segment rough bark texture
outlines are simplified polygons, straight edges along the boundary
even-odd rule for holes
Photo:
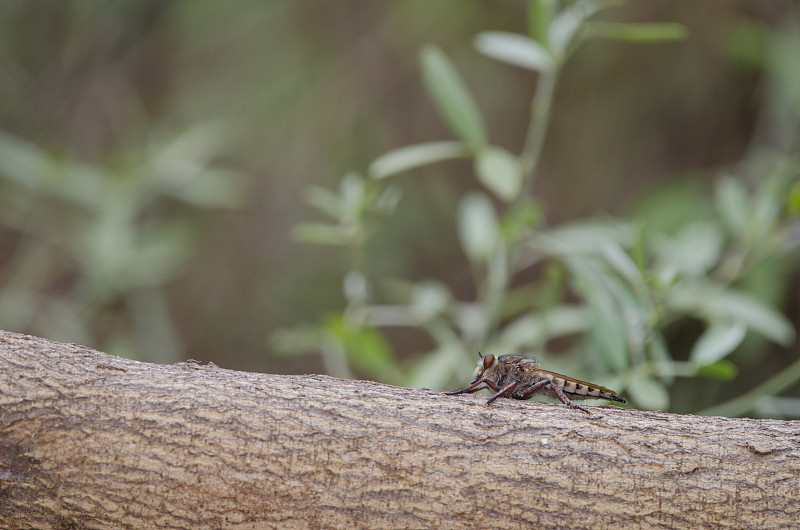
[[[796,527],[800,518],[800,422],[696,417],[641,411],[592,407],[592,417],[561,405],[503,400],[484,408],[485,395],[445,396],[437,392],[319,376],[282,376],[237,372],[191,362],[168,366],[134,362],[81,347],[0,331],[0,528],[330,528],[517,528],[525,526],[587,528]]]

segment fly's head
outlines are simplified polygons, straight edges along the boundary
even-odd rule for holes
[[[497,356],[490,354],[484,356],[479,352],[480,359],[476,369],[474,372],[474,378],[473,383],[481,379],[487,379],[495,382],[500,379],[501,364]]]

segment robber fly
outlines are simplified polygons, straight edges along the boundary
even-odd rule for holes
[[[496,392],[486,403],[487,406],[501,397],[525,400],[535,395],[544,395],[560,400],[568,406],[590,414],[588,408],[572,403],[571,400],[598,399],[628,403],[612,390],[556,373],[540,369],[537,361],[526,357],[511,355],[496,356],[492,354],[484,356],[479,352],[480,359],[474,374],[475,378],[469,386],[461,390],[447,393],[449,395],[472,393],[488,388]]]

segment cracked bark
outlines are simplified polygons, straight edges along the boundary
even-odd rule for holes
[[[283,376],[240,372],[189,362],[166,366],[132,361],[78,346],[0,331],[0,528],[329,528],[421,528],[618,527],[667,528],[727,527],[778,528],[795,526],[800,518],[800,422],[697,417],[642,411],[591,407],[592,417],[560,405],[500,400],[487,409],[484,395],[446,396],[439,392],[399,388],[371,382],[341,380],[324,376]]]

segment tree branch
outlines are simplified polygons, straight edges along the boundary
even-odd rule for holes
[[[655,412],[591,407],[592,416],[555,404],[501,400],[485,408],[486,396],[459,396],[321,376],[283,376],[232,371],[190,361],[167,366],[131,361],[78,346],[0,331],[0,528],[262,528],[267,527],[412,528],[429,527],[465,528],[572,527],[792,527],[800,518],[800,422],[684,416]]]

